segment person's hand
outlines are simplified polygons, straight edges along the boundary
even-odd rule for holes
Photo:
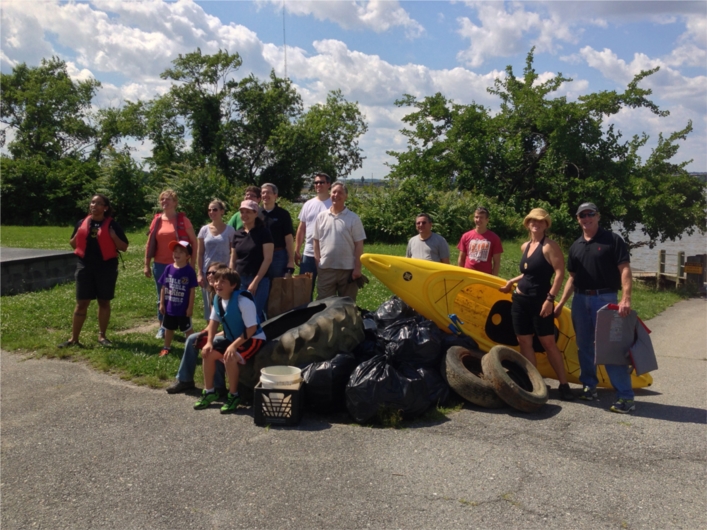
[[[499,287],[499,291],[503,293],[510,293],[513,287],[513,282],[508,281],[503,287]]]
[[[555,318],[559,318],[562,312],[563,304],[558,304],[554,309],[554,316]]]
[[[259,284],[259,280],[255,279],[249,285],[247,290],[253,295],[255,295]]]
[[[200,273],[197,276],[197,281],[200,287],[205,288],[207,287],[207,281],[205,277]]]
[[[187,308],[185,317],[191,318],[193,314],[193,306],[188,308]]]
[[[362,276],[361,269],[359,268],[354,268],[351,275],[352,280],[355,280],[361,277]]]
[[[152,276],[150,267],[148,266],[150,265],[145,265],[144,269],[143,273],[144,272],[145,277],[149,279]]]
[[[301,265],[301,261],[302,257],[299,251],[295,250],[294,255],[294,261],[297,266]]]
[[[207,342],[207,343],[202,349],[202,359],[204,359],[208,357],[211,353],[213,349],[213,344],[209,342]]]
[[[631,302],[623,299],[619,302],[619,314],[621,317],[625,317],[629,315],[631,310]]]
[[[160,304],[159,309],[160,314],[165,315],[166,313],[166,308],[164,304]]]
[[[554,311],[554,304],[548,300],[546,300],[543,304],[541,309],[540,316],[544,318],[548,316],[553,315]]]

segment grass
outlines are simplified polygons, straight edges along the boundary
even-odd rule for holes
[[[114,345],[110,350],[97,345],[97,306],[95,302],[91,304],[80,340],[87,348],[60,350],[56,346],[70,337],[71,317],[75,303],[75,287],[73,283],[58,286],[46,291],[2,297],[0,309],[0,336],[5,350],[50,357],[84,359],[98,370],[114,373],[138,384],[159,388],[173,379],[181,359],[180,334],[176,338],[172,354],[162,358],[157,357],[163,341],[154,338],[156,323],[155,292],[154,281],[143,276],[143,251],[146,240],[145,231],[129,233],[130,247],[124,255],[124,265],[120,265],[120,271],[108,334]],[[2,227],[0,245],[10,247],[70,250],[68,241],[72,231],[71,227]],[[689,294],[681,291],[662,291],[636,284],[634,288],[633,306],[646,321]],[[357,302],[360,307],[374,311],[384,300],[391,296],[391,292],[371,274],[367,274],[371,282],[359,293]],[[508,278],[516,275],[520,258],[519,241],[505,242],[500,275]],[[366,244],[364,252],[402,256],[405,252],[405,245]],[[201,330],[205,324],[199,304],[195,310],[194,327]],[[452,247],[451,263],[456,263],[458,251]],[[198,367],[195,377],[199,382],[203,375]]]

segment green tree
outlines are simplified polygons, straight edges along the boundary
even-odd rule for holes
[[[11,137],[6,146],[10,156],[2,156],[2,223],[21,224],[64,223],[73,221],[85,213],[83,202],[97,174],[97,160],[100,155],[96,119],[91,107],[91,101],[100,85],[97,80],[75,81],[69,77],[65,62],[53,56],[36,67],[30,67],[23,63],[14,67],[11,74],[0,73],[0,121],[3,125],[0,146],[5,146],[9,131]]]
[[[665,139],[661,136],[659,144],[644,165],[636,152],[647,140],[646,135],[625,141],[613,125],[606,126],[605,120],[626,108],[645,108],[660,118],[669,115],[650,100],[651,90],[639,87],[639,83],[658,69],[643,71],[635,76],[624,92],[604,91],[583,96],[572,102],[563,97],[551,97],[563,83],[572,82],[561,74],[541,83],[533,67],[533,50],[527,56],[523,78],[517,78],[509,65],[505,77],[497,79],[489,92],[501,98],[500,110],[495,116],[476,104],[458,105],[438,94],[419,101],[407,95],[397,104],[416,108],[404,120],[412,128],[402,130],[408,138],[408,151],[400,153],[390,152],[397,160],[390,175],[396,179],[411,179],[443,189],[454,188],[473,191],[497,199],[520,213],[543,203],[561,220],[553,228],[562,235],[571,236],[578,231],[570,213],[581,202],[591,200],[600,207],[603,223],[622,222],[627,240],[629,232],[640,225],[649,245],[693,229],[705,230],[705,186],[690,177],[684,169],[687,163],[674,164],[669,161],[677,152],[677,143],[691,131],[691,124]],[[672,208],[680,208],[680,215],[664,215]]]

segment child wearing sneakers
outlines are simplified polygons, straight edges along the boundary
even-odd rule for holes
[[[229,390],[226,402],[221,408],[222,414],[235,411],[240,401],[238,393],[239,365],[243,364],[260,350],[266,338],[258,320],[256,308],[252,295],[247,291],[240,290],[240,277],[234,269],[220,269],[214,276],[214,288],[216,293],[209,322],[207,343],[202,350],[204,381],[204,389],[201,397],[194,405],[195,409],[206,409],[219,397],[215,391],[213,381],[217,361],[223,362],[228,376]],[[223,334],[216,335],[220,324],[223,324]]]
[[[196,273],[189,263],[192,252],[192,248],[188,241],[171,241],[169,247],[173,254],[174,263],[167,266],[159,281],[161,286],[160,299],[160,312],[163,316],[163,326],[165,330],[164,346],[160,353],[160,357],[169,354],[175,330],[180,329],[188,338],[192,333],[191,316],[192,316],[195,294],[195,289],[198,285]]]

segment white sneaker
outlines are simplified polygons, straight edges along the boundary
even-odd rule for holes
[[[161,327],[158,330],[158,331],[155,336],[156,339],[164,339],[165,335],[165,328]]]

